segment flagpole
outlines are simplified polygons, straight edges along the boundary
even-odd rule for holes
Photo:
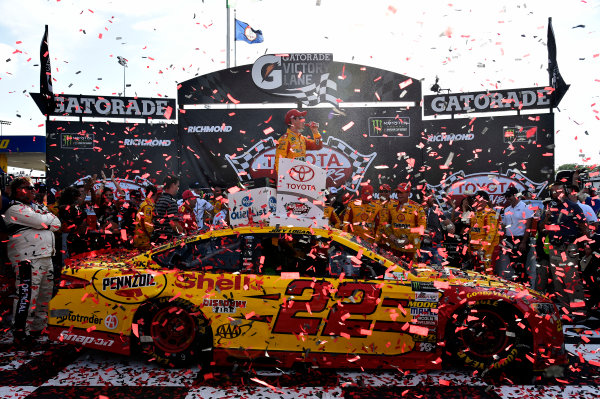
[[[230,15],[229,0],[226,0],[227,18],[227,30],[226,41],[227,39],[226,50],[227,55],[226,58],[226,68],[229,69],[230,67]]]
[[[234,40],[234,49],[233,66],[236,67],[237,65],[237,40]],[[236,9],[234,9],[234,23],[236,23]]]

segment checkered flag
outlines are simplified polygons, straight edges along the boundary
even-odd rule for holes
[[[451,211],[448,204],[445,200],[447,193],[448,188],[450,187],[458,180],[464,179],[464,171],[460,171],[449,176],[445,179],[441,181],[439,185],[432,185],[428,183],[426,185],[427,190],[431,190],[438,205],[444,211]]]
[[[261,153],[267,149],[274,148],[276,145],[273,138],[269,136],[269,138],[262,140],[245,152],[237,156],[225,155],[226,160],[230,163],[241,181],[247,181],[251,180],[250,173],[249,173],[253,159],[254,159]]]
[[[351,161],[353,169],[351,186],[346,188],[350,191],[356,192],[358,189],[366,171],[377,155],[376,152],[366,155],[360,153],[351,147],[345,142],[334,137],[329,136],[325,145],[338,150],[345,154]]]
[[[289,89],[287,90],[293,93],[273,93],[289,96],[294,96],[306,106],[314,106],[322,102],[327,102],[333,104],[336,108],[340,106],[337,100],[337,83],[329,79],[329,74],[321,74],[321,79],[318,85],[314,83],[307,86],[294,89]]]

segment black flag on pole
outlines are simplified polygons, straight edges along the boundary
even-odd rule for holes
[[[557,52],[555,38],[552,25],[552,19],[550,16],[548,24],[548,36],[547,40],[548,56],[548,62],[549,82],[551,87],[555,89],[552,98],[552,107],[557,107],[563,97],[571,86],[565,82],[560,74],[557,62]]]
[[[54,110],[54,98],[52,85],[51,68],[48,43],[48,25],[45,25],[45,32],[41,43],[40,52],[40,91],[44,104],[45,102],[46,109],[45,114],[48,115]]]

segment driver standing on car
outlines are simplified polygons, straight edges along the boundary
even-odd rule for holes
[[[306,154],[306,150],[319,150],[323,146],[318,128],[319,126],[316,122],[312,122],[305,124],[305,117],[308,111],[301,111],[294,109],[287,112],[285,118],[285,122],[288,128],[285,134],[280,138],[276,149],[275,166],[276,173],[278,173],[279,159],[282,158],[296,159],[301,161],[305,161]],[[305,125],[310,128],[314,139],[311,139],[302,135]]]
[[[8,232],[8,256],[15,270],[16,278],[17,297],[15,303],[13,324],[15,344],[27,345],[32,338],[39,337],[47,325],[48,315],[48,303],[52,297],[53,287],[53,266],[52,259],[55,249],[55,237],[54,232],[60,230],[61,224],[57,216],[40,208],[34,203],[35,189],[29,178],[22,177],[14,179],[11,183],[11,200],[9,208],[5,212],[5,221]]]

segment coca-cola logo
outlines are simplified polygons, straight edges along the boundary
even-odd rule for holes
[[[303,203],[299,202],[289,202],[291,203],[287,203],[284,205],[286,212],[286,213],[296,215],[303,215],[308,214],[310,210],[309,206]]]
[[[298,182],[305,182],[309,181],[313,179],[315,175],[315,173],[313,169],[307,166],[303,165],[299,165],[292,168],[288,171],[289,176],[294,180]]]

